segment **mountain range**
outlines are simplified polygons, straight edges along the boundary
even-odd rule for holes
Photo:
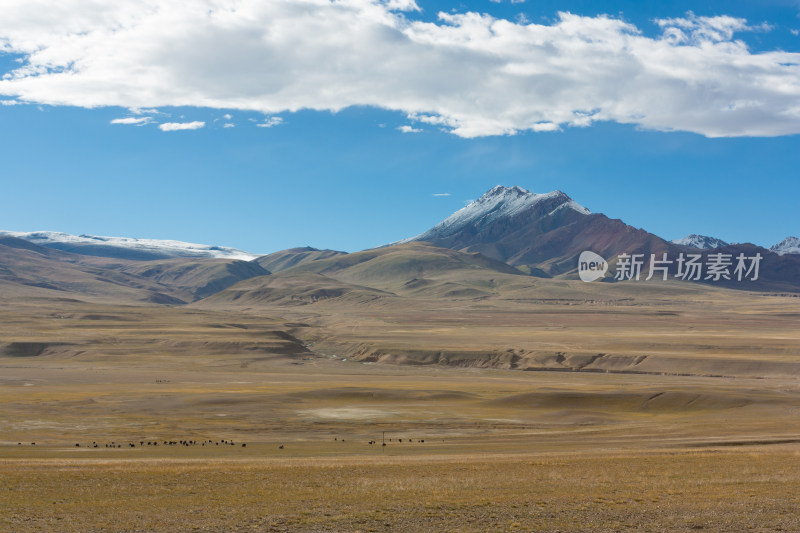
[[[593,214],[560,190],[542,194],[532,193],[518,186],[506,187],[498,185],[422,234],[390,244],[418,241],[427,241],[444,247],[474,249],[516,265],[534,265],[541,254],[532,250],[546,246],[561,248],[569,244],[566,233],[584,234],[588,227],[593,227],[591,233],[604,233],[603,242],[608,240],[610,234],[629,242],[623,235],[632,228],[601,214]],[[97,236],[84,234],[79,236],[53,231],[24,232],[0,230],[0,236],[14,237],[45,247],[85,255],[123,259],[148,260],[187,257],[250,260],[258,259],[259,264],[273,271],[294,266],[293,262],[346,253],[332,250],[318,250],[309,247],[289,249],[266,255],[248,252],[229,247],[168,240]],[[675,245],[708,250],[732,245],[715,237],[692,234],[669,242]],[[769,250],[780,255],[789,254],[800,254],[800,238],[789,236],[781,242],[771,246]],[[543,240],[534,244],[521,241],[534,236]],[[594,248],[605,246],[602,242],[592,242]],[[564,229],[577,221],[577,227]]]
[[[578,278],[578,257],[587,249],[606,259],[612,272],[623,254],[641,254],[643,273],[650,265],[650,257],[675,259],[683,254],[699,255],[704,262],[714,255],[762,257],[758,281],[742,285],[734,280],[712,280],[715,284],[740,289],[800,292],[800,240],[793,236],[767,250],[751,244],[730,244],[718,239],[696,235],[670,242],[644,230],[588,210],[560,191],[537,195],[519,187],[498,186],[420,235],[376,249],[353,253],[309,248],[294,248],[260,256],[231,248],[170,241],[71,235],[54,232],[0,232],[0,296],[20,296],[109,299],[179,305],[206,299],[212,302],[242,305],[266,301],[297,305],[342,298],[353,301],[382,301],[396,297],[484,298],[505,291],[528,289],[531,279],[555,278],[569,280]],[[678,265],[670,264],[668,271],[674,276]],[[616,281],[609,274],[602,281]]]
[[[695,234],[691,234],[683,238],[670,241],[674,244],[693,247],[703,250],[711,250],[732,245],[718,238]],[[769,248],[770,251],[779,255],[792,254],[800,254],[800,239],[796,237],[790,236],[780,242],[774,245]]]
[[[590,247],[602,253],[624,244],[632,251],[631,245],[642,246],[638,239],[653,239],[650,245],[661,249],[666,241],[646,232],[635,236],[625,234],[643,232],[600,214],[593,214],[560,190],[542,194],[532,193],[518,186],[506,187],[498,185],[422,234],[390,244],[418,241],[426,241],[443,247],[480,252],[516,266],[531,266],[542,262],[542,258],[553,254],[542,249],[552,248],[559,251]],[[24,232],[0,230],[0,236],[15,237],[44,247],[85,255],[123,259],[148,260],[187,257],[250,260],[258,259],[259,264],[275,271],[315,258],[346,253],[332,250],[318,250],[309,247],[289,249],[266,255],[252,253],[228,247],[167,240],[77,235],[51,231]],[[721,248],[732,244],[714,237],[691,234],[668,244],[706,250]],[[791,236],[768,248],[779,255],[800,253],[800,238]],[[556,265],[546,265],[557,274],[561,269]],[[590,235],[601,238],[588,243]]]

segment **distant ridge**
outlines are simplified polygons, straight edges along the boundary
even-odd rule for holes
[[[299,247],[280,251],[259,257],[254,261],[262,267],[272,272],[279,272],[297,266],[311,262],[347,254],[347,252],[332,250],[321,250],[310,247]]]
[[[268,276],[255,277],[235,285],[210,297],[206,303],[239,306],[248,306],[266,302],[283,302],[290,305],[302,305],[330,300],[357,302],[361,303],[390,300],[399,296],[413,296],[427,299],[448,298],[472,299],[489,297],[502,288],[533,279],[512,266],[474,253],[466,253],[439,247],[424,242],[406,243],[347,254],[340,253],[324,259],[307,261]]]
[[[690,234],[683,238],[670,241],[674,244],[686,246],[689,246],[700,249],[705,250],[720,248],[731,245],[729,243],[717,238],[695,234]]]
[[[19,298],[46,297],[73,300],[84,299],[130,303],[139,302],[174,305],[184,304],[193,298],[188,291],[166,286],[155,281],[115,269],[104,268],[103,262],[107,259],[87,258],[85,262],[79,262],[80,257],[61,251],[42,247],[21,239],[0,234],[0,298]]]
[[[770,251],[779,254],[777,255],[794,254],[800,254],[800,238],[792,236],[790,236],[780,242],[770,247]]]
[[[83,255],[133,260],[153,260],[186,257],[252,260],[260,256],[233,248],[183,242],[182,241],[84,235],[77,236],[65,233],[48,231],[22,232],[0,230],[0,234],[25,240],[40,246]]]

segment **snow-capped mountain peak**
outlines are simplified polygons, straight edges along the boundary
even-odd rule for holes
[[[111,257],[117,257],[114,249],[139,255],[144,258],[194,257],[238,259],[243,260],[251,260],[260,256],[232,248],[168,240],[144,239],[121,237],[107,237],[82,234],[78,236],[65,233],[48,231],[22,232],[0,230],[0,234],[25,240],[41,246],[90,255],[99,255]]]
[[[720,248],[730,244],[720,239],[713,237],[695,234],[690,234],[683,238],[670,241],[674,244],[688,246],[704,250]]]
[[[518,186],[506,187],[501,185],[497,185],[485,193],[482,197],[492,197],[496,196],[503,197],[510,197],[508,196],[517,197],[524,196],[530,194],[530,192],[523,188]]]
[[[794,236],[790,236],[780,242],[776,244],[769,248],[769,250],[779,255],[792,254],[800,254],[800,238]]]
[[[545,206],[548,201],[550,208],[542,215],[551,215],[562,209],[571,209],[581,214],[590,214],[589,210],[578,204],[563,192],[557,190],[549,193],[537,194],[518,186],[507,187],[499,185],[492,188],[479,198],[471,202],[463,208],[457,211],[426,232],[407,240],[425,240],[432,237],[442,237],[456,233],[468,227],[479,229],[501,218],[510,218],[536,206]]]

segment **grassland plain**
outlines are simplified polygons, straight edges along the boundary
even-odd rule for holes
[[[800,460],[796,446],[758,447],[746,450],[703,450],[628,452],[589,451],[580,453],[500,454],[461,453],[412,456],[279,458],[138,458],[53,458],[37,449],[39,457],[6,455],[0,462],[4,490],[0,492],[1,526],[9,531],[567,531],[696,531],[796,531],[799,525],[796,495],[800,487]]]
[[[630,530],[792,531],[800,528],[796,497],[800,476],[800,395],[797,297],[696,287],[583,287],[556,281],[487,298],[380,298],[364,301],[335,298],[298,306],[207,304],[177,307],[13,298],[2,305],[0,374],[0,528],[10,531],[488,531],[607,531]]]

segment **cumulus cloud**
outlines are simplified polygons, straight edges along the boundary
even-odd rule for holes
[[[369,106],[398,111],[465,137],[512,134],[522,131],[551,131],[608,120],[663,131],[683,130],[710,136],[770,136],[800,133],[800,54],[780,51],[753,53],[736,33],[770,29],[738,18],[686,16],[657,20],[661,33],[651,38],[635,26],[615,17],[561,13],[551,24],[534,24],[522,19],[514,21],[476,13],[440,13],[436,21],[415,20],[418,7],[413,0],[188,0],[180,3],[151,0],[65,0],[55,3],[38,0],[5,0],[0,3],[0,51],[21,55],[23,63],[0,80],[0,94],[34,103],[90,107],[115,106],[140,109],[185,106],[254,111],[270,115],[304,109],[335,111],[352,106]]]
[[[143,125],[151,122],[153,117],[126,117],[122,118],[114,119],[110,121],[111,124],[134,125]]]
[[[422,129],[411,127],[413,126],[407,125],[402,125],[397,128],[397,129],[403,133],[418,133],[423,131]]]
[[[193,122],[174,123],[176,122],[164,123],[158,125],[159,129],[166,132],[171,131],[194,130],[202,128],[205,126],[205,122],[201,121],[191,121]]]

